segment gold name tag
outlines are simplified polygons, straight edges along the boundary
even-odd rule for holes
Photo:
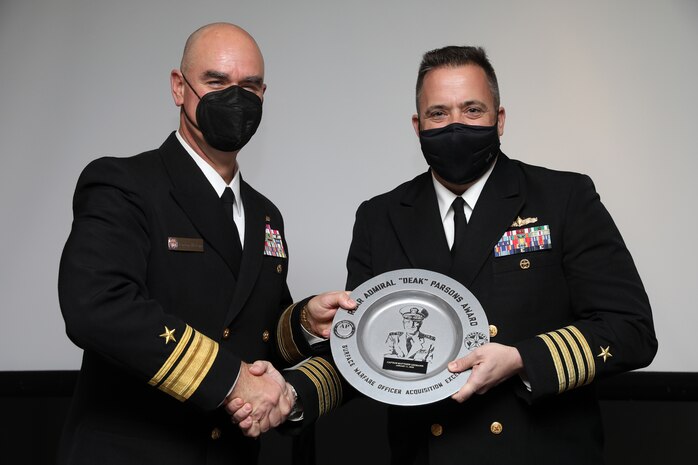
[[[204,252],[204,244],[203,239],[199,238],[173,237],[167,237],[167,243],[168,249],[172,251],[187,252]]]

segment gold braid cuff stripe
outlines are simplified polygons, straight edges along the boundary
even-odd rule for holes
[[[326,360],[316,357],[308,360],[297,368],[303,373],[315,384],[318,396],[318,407],[320,415],[326,414],[332,409],[338,406],[341,400],[341,386],[338,374],[330,364]]]
[[[577,385],[575,367],[573,363],[570,351],[568,347],[565,343],[560,335],[555,331],[547,333],[556,343],[562,355],[567,375],[567,379],[566,390],[572,389]]]
[[[176,365],[172,371],[158,388],[181,401],[185,401],[194,393],[201,383],[210,369],[218,353],[218,343],[199,332],[195,331],[192,342],[180,361]]]
[[[187,325],[183,334],[172,352],[165,362],[149,382],[149,385],[154,386],[158,385],[180,357],[183,351],[188,344],[192,335],[193,331],[191,327]]]
[[[282,315],[277,326],[277,344],[281,355],[288,363],[297,363],[304,358],[305,358],[301,352],[293,337],[293,333],[291,325],[291,317],[296,304],[295,302],[285,310]]]
[[[558,394],[590,383],[595,377],[595,362],[591,351],[586,339],[576,327],[570,325],[564,328],[539,335],[550,351],[558,380]]]
[[[591,383],[595,377],[595,360],[593,354],[589,345],[586,339],[580,331],[574,326],[569,325],[565,328],[572,332],[574,334],[578,341],[586,362],[588,371],[588,376],[587,380],[585,384]]]
[[[333,366],[326,359],[319,357],[314,357],[307,361],[308,364],[312,364],[317,367],[319,371],[325,374],[327,384],[329,387],[329,394],[328,405],[330,410],[339,406],[342,398],[342,390],[340,376]]]
[[[547,346],[551,354],[554,364],[558,379],[558,393],[564,392],[566,386],[566,382],[561,360],[560,356],[554,343],[550,337],[546,334],[542,334],[537,336],[542,339]]]
[[[572,350],[577,368],[577,383],[570,388],[574,388],[583,386],[588,383],[586,379],[587,375],[586,366],[579,347],[576,340],[568,328],[563,328],[558,331],[565,339]]]

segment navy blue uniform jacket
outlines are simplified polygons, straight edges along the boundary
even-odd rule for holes
[[[74,198],[74,222],[60,262],[59,297],[68,335],[84,352],[82,367],[60,447],[59,464],[179,464],[256,463],[260,441],[245,438],[219,407],[236,379],[241,361],[270,360],[283,368],[310,356],[307,344],[299,348],[292,339],[301,334],[298,318],[303,301],[293,305],[286,281],[288,269],[288,250],[281,213],[271,202],[242,180],[241,194],[245,207],[245,245],[240,263],[235,263],[233,221],[226,215],[215,191],[173,133],[159,149],[128,158],[101,158],[91,163],[80,176]],[[311,417],[318,414],[317,405],[329,405],[322,392],[336,379],[324,377],[323,364],[312,359],[288,374]],[[265,244],[276,247],[277,252],[265,252]],[[279,239],[286,255],[279,253]]]
[[[421,268],[449,275],[467,287],[480,301],[489,319],[491,341],[516,347],[522,356],[530,392],[518,375],[482,395],[476,395],[461,404],[449,399],[425,407],[392,407],[387,414],[393,463],[400,464],[595,464],[602,463],[603,432],[593,382],[607,376],[649,365],[657,349],[649,301],[635,266],[619,232],[587,176],[530,166],[500,154],[467,225],[467,251],[452,263],[430,173],[425,173],[391,191],[363,203],[358,209],[348,259],[348,290],[376,275],[401,268]],[[529,226],[549,226],[552,248],[496,257],[493,249],[505,232],[522,228],[527,221]]]

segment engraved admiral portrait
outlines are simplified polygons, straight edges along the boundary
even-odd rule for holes
[[[413,371],[425,373],[428,363],[433,360],[436,341],[436,337],[422,332],[421,327],[429,314],[426,308],[414,305],[408,305],[399,310],[402,317],[403,330],[392,331],[388,333],[385,343],[386,349],[383,368],[401,371]],[[408,363],[404,361],[412,361],[416,363]]]

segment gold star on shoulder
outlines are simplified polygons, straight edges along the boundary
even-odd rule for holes
[[[171,331],[166,325],[165,328],[165,332],[163,333],[158,336],[165,339],[165,344],[168,344],[171,340],[175,342],[177,342],[177,341],[174,336],[175,329],[171,329]]]
[[[610,352],[610,345],[605,348],[604,348],[600,346],[601,351],[602,352],[596,356],[603,359],[604,363],[606,362],[607,358],[609,358],[613,356]]]

